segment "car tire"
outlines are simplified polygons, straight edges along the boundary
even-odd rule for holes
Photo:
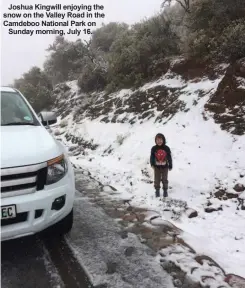
[[[72,228],[73,224],[73,208],[72,211],[64,218],[57,223],[56,223],[52,229],[54,233],[55,230],[56,237],[57,236],[62,236],[70,232]],[[54,231],[53,229],[54,228]]]

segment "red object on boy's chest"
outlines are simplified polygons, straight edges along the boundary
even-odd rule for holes
[[[167,155],[166,151],[161,149],[160,149],[156,151],[155,156],[157,161],[160,162],[164,162]]]

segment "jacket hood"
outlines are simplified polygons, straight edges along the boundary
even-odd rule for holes
[[[167,144],[166,143],[166,139],[164,135],[160,133],[158,133],[155,137],[155,144],[156,142],[157,137],[158,138],[162,138],[163,140],[163,145]]]

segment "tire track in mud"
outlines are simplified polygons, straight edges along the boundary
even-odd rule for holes
[[[23,287],[28,288],[44,288],[42,287],[51,288],[57,287],[62,288],[64,287],[61,279],[56,270],[42,242],[38,236],[33,236],[7,241],[3,241],[1,244],[1,288],[19,288]]]
[[[77,261],[64,238],[53,237],[50,233],[52,230],[47,233],[42,233],[35,236],[25,237],[18,239],[1,242],[1,288],[34,288],[44,288],[42,287],[51,288],[94,288],[84,270]]]
[[[57,270],[64,284],[64,287],[81,288],[94,288],[83,268],[81,266],[76,259],[65,240],[66,239],[46,237],[44,239],[44,244],[47,249],[51,259]]]

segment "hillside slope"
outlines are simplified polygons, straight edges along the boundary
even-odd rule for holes
[[[159,79],[134,90],[130,89],[107,95],[103,92],[87,95],[80,92],[75,81],[58,85],[55,90],[56,102],[55,106],[60,117],[59,126],[54,129],[54,134],[68,146],[73,163],[87,170],[102,183],[114,186],[120,193],[115,197],[130,198],[133,204],[159,211],[164,219],[168,219],[185,231],[183,237],[198,253],[210,256],[222,266],[227,273],[234,273],[245,277],[245,233],[244,228],[245,214],[243,202],[245,191],[245,63],[244,59],[230,66],[226,65],[196,70],[183,60],[176,61],[170,64],[168,72]],[[154,144],[154,136],[159,132],[165,134],[173,156],[173,170],[169,173],[170,197],[187,202],[187,206],[199,212],[196,218],[189,218],[186,209],[176,206],[172,207],[170,211],[166,211],[166,203],[155,199],[152,181],[153,173],[149,164],[150,149]]]

